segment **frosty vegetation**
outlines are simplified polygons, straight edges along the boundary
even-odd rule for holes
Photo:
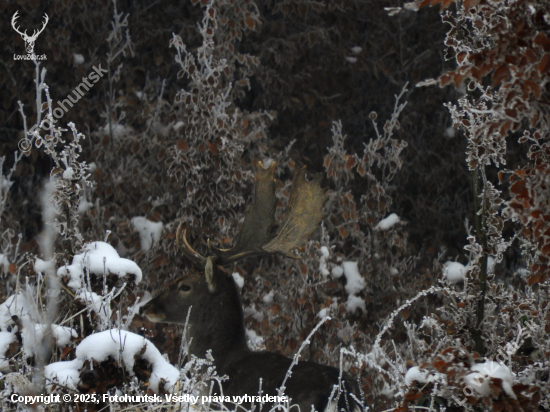
[[[276,161],[278,211],[289,203],[291,176],[305,164],[310,173],[323,173],[328,197],[321,225],[294,260],[282,257],[250,258],[229,269],[241,294],[249,347],[340,367],[359,381],[366,411],[550,411],[550,13],[546,0],[419,0],[387,6],[373,0],[326,1],[200,0],[132,4],[106,0],[96,4],[83,1],[57,2],[46,10],[51,19],[34,48],[49,59],[39,62],[11,60],[25,46],[16,32],[3,31],[0,86],[2,96],[0,162],[0,409],[23,410],[25,406],[10,401],[10,395],[81,394],[167,394],[196,396],[214,391],[226,377],[218,376],[211,360],[188,356],[183,327],[151,323],[139,314],[140,307],[190,267],[175,245],[176,228],[183,221],[197,250],[231,247],[252,197],[255,163]],[[33,406],[34,410],[192,410],[190,403],[62,403]],[[20,8],[20,24],[31,27],[43,14],[32,1],[6,5],[5,22]],[[107,72],[93,87],[78,87],[98,64]],[[59,104],[69,105],[62,117],[57,116]],[[219,410],[222,405],[208,404],[196,408]]]

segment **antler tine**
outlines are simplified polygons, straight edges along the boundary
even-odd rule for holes
[[[11,24],[12,22],[12,26],[17,33],[23,36],[24,35],[26,35],[26,31],[25,29],[25,33],[22,33],[16,25],[16,20],[17,20],[19,16],[18,15],[18,11],[16,11],[13,16],[12,19]]]
[[[220,258],[219,264],[226,264],[234,262],[251,255],[258,254],[265,254],[261,247],[269,240],[268,230],[274,221],[274,216],[277,203],[277,199],[275,195],[275,185],[274,174],[276,163],[273,161],[268,168],[265,168],[260,160],[257,165],[257,171],[255,179],[255,189],[253,206],[247,212],[235,246],[230,249],[217,249],[213,248],[212,251]]]
[[[44,30],[49,20],[47,13],[44,13],[45,17],[45,20],[43,24],[41,29],[35,29],[32,36],[29,36],[33,39],[36,39],[40,33]]]
[[[194,250],[189,244],[186,237],[186,228],[183,232],[183,237],[181,236],[181,232],[183,227],[183,223],[179,224],[176,234],[176,238],[177,244],[180,249],[187,258],[198,268],[203,269],[206,263],[206,258]]]

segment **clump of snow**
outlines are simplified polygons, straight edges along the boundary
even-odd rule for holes
[[[410,386],[415,380],[420,384],[424,384],[433,382],[437,382],[441,383],[446,381],[446,377],[445,374],[440,373],[427,370],[416,366],[410,368],[407,372],[405,376],[405,381],[406,385]]]
[[[84,245],[82,253],[75,255],[71,265],[60,267],[57,272],[58,277],[69,276],[68,286],[75,291],[83,286],[83,278],[86,270],[95,275],[112,274],[123,277],[129,274],[135,275],[135,282],[138,283],[142,280],[142,272],[136,263],[128,259],[121,258],[113,247],[107,243],[103,242],[94,242]]]
[[[10,264],[8,258],[4,254],[0,254],[0,264],[2,267],[3,274],[5,275],[8,273]]]
[[[1,331],[0,334],[0,372],[5,372],[9,371],[9,359],[5,358],[5,354],[9,348],[12,343],[16,341],[16,337],[14,333],[6,332]]]
[[[133,368],[137,357],[147,360],[152,365],[152,371],[149,381],[152,390],[158,392],[161,379],[166,382],[165,389],[169,390],[174,389],[180,376],[179,370],[165,360],[155,346],[148,340],[141,336],[124,330],[113,329],[94,334],[84,339],[76,349],[76,360],[70,361],[53,363],[45,367],[45,375],[49,380],[70,386],[75,388],[80,379],[79,372],[83,365],[85,360],[94,360],[101,363],[110,357],[122,364],[130,375],[134,375]],[[50,391],[52,385],[48,387]]]
[[[149,251],[152,246],[159,241],[163,228],[162,222],[153,222],[149,220],[144,217],[139,216],[131,219],[131,223],[134,228],[140,235],[141,247],[144,252]]]
[[[359,309],[363,311],[363,313],[366,313],[366,307],[365,303],[363,299],[357,296],[353,295],[348,295],[348,299],[346,303],[346,308],[349,313],[354,313]]]
[[[53,270],[54,266],[52,261],[50,260],[46,260],[46,261],[39,258],[37,258],[34,263],[34,267],[36,272],[41,273],[45,273],[51,270]]]
[[[375,229],[378,229],[384,231],[388,230],[400,221],[400,219],[398,215],[394,213],[390,214],[390,215],[383,219],[376,225]]]
[[[52,391],[53,384],[58,383],[75,391],[80,380],[80,375],[79,370],[82,368],[83,362],[78,359],[75,359],[71,361],[58,362],[50,364],[45,367],[45,376],[47,380],[47,390]]]
[[[353,313],[359,309],[366,313],[366,308],[365,303],[362,298],[356,296],[366,285],[365,281],[359,271],[357,262],[351,261],[344,261],[342,264],[343,272],[346,278],[346,284],[345,289],[348,294],[348,298],[346,305],[348,312]]]
[[[351,295],[355,295],[363,289],[366,285],[365,281],[359,272],[357,262],[351,261],[343,261],[343,271],[346,278],[346,284],[345,288],[347,293]]]
[[[23,294],[20,293],[16,295],[11,295],[5,302],[0,305],[0,331],[11,332],[9,328],[15,324],[11,317],[18,316],[24,323],[31,320],[29,309],[30,305],[28,304],[27,300]]]
[[[231,274],[236,284],[239,288],[240,289],[242,289],[244,285],[244,278],[237,272],[235,272]]]
[[[445,263],[443,270],[443,274],[446,279],[453,284],[457,284],[463,281],[467,271],[466,267],[462,263],[450,261]]]
[[[85,302],[87,306],[95,312],[104,324],[110,320],[112,313],[112,311],[108,303],[106,303],[102,297],[95,293],[84,289],[81,289],[76,297],[81,300]]]
[[[357,58],[355,57],[348,56],[347,58],[346,56],[346,60],[351,63],[355,63],[357,62]]]
[[[329,316],[330,310],[330,308],[323,308],[318,312],[317,317],[323,319],[328,316]]]
[[[248,307],[244,309],[245,316],[250,316],[254,319],[259,322],[262,322],[264,318],[264,316],[262,312],[260,312],[256,309],[254,305]]]
[[[273,302],[274,295],[274,291],[272,290],[266,295],[264,295],[262,299],[264,303],[269,304]]]
[[[470,368],[472,372],[464,377],[465,383],[476,391],[482,396],[489,396],[492,392],[490,387],[491,379],[489,378],[497,378],[502,380],[502,387],[506,394],[516,400],[516,396],[512,389],[513,381],[513,376],[509,368],[505,365],[501,363],[492,361],[488,361],[483,363],[475,364]]]
[[[64,179],[68,180],[72,180],[74,175],[74,170],[70,167],[68,167],[68,168],[64,170],[63,175],[62,175]]]
[[[82,54],[74,53],[73,54],[74,63],[77,65],[80,65],[84,63],[85,60]]]
[[[264,341],[263,337],[257,335],[255,331],[248,329],[245,330],[246,334],[248,347],[252,350],[260,350],[264,349]]]
[[[129,127],[125,126],[118,123],[112,123],[111,127],[112,127],[113,138],[118,138],[125,135],[130,133],[133,130]],[[110,133],[110,128],[108,122],[102,129],[105,134],[109,135]]]
[[[331,272],[332,276],[336,279],[340,278],[344,273],[344,269],[340,266],[336,266],[334,267],[333,267]]]
[[[329,256],[329,250],[326,246],[322,246],[320,250],[321,254],[321,256],[319,262],[319,268],[323,276],[328,276],[330,273],[327,267],[326,261]]]
[[[44,335],[48,325],[42,324],[32,324],[24,327],[22,335],[23,343],[23,349],[28,356],[32,356],[36,354],[36,350],[44,339]],[[75,329],[54,324],[53,324],[51,326],[51,333],[54,338],[57,347],[62,348],[66,347],[70,342],[72,337],[73,338],[79,337]]]
[[[89,210],[94,206],[94,204],[88,201],[87,201],[85,196],[82,196],[80,199],[78,209],[78,213],[81,215],[88,211]]]
[[[363,51],[362,47],[358,46],[355,46],[351,48],[352,53],[357,55],[357,54],[361,53],[362,49]]]

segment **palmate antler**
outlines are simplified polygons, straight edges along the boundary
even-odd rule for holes
[[[321,210],[326,200],[326,195],[320,184],[323,176],[318,176],[308,182],[305,177],[305,169],[298,170],[292,183],[288,213],[279,233],[272,239],[268,233],[269,227],[273,224],[277,201],[275,194],[275,182],[273,177],[276,165],[274,161],[267,169],[258,161],[258,169],[255,180],[254,206],[246,213],[244,222],[234,247],[230,249],[211,249],[217,258],[215,263],[223,265],[235,262],[248,256],[279,253],[292,258],[298,257],[292,253],[292,249],[300,247],[315,230],[323,217]],[[204,268],[207,259],[192,248],[186,240],[186,230],[181,237],[182,223],[177,230],[177,242],[184,255],[197,267]]]

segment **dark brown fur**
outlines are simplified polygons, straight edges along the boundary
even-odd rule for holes
[[[211,349],[217,372],[220,376],[226,375],[230,378],[222,384],[225,396],[259,395],[261,377],[263,394],[278,395],[277,389],[281,386],[291,364],[291,359],[276,353],[266,352],[253,352],[247,346],[243,321],[243,313],[238,290],[232,278],[225,273],[220,267],[214,266],[210,277],[195,270],[180,278],[169,288],[146,305],[144,313],[151,321],[184,324],[189,310],[189,335],[192,339],[188,353],[204,359],[207,350]],[[310,412],[312,404],[316,411],[324,411],[335,384],[339,385],[340,370],[308,361],[300,361],[293,367],[291,377],[287,380],[285,394],[292,399],[291,404],[297,404],[302,412]],[[342,392],[338,401],[338,410],[356,410],[360,407],[349,394],[353,393],[356,399],[360,399],[357,383],[352,380],[348,374],[342,373]],[[272,406],[266,404],[264,410]]]

